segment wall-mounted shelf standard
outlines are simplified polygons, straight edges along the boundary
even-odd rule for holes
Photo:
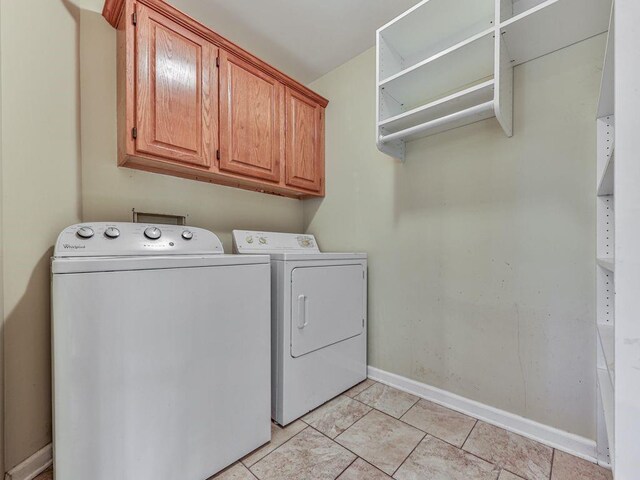
[[[615,222],[615,184],[614,180],[615,158],[614,74],[613,67],[614,27],[613,5],[611,9],[609,30],[602,79],[596,126],[597,135],[596,182],[596,222],[597,226],[596,269],[596,294],[597,368],[596,372],[598,383],[597,450],[598,460],[601,464],[615,467],[615,430],[614,421],[615,399],[615,356],[616,308],[615,285],[616,281]],[[607,2],[596,0],[581,0],[579,5],[588,10],[605,8]],[[589,21],[581,16],[570,29],[580,28]],[[573,0],[563,0],[569,5]],[[563,4],[554,8],[564,8]]]
[[[405,142],[469,124],[495,116],[508,137],[512,134],[513,66],[567,46],[607,30],[611,0],[424,0],[377,31],[377,105],[376,134],[378,149],[403,161],[405,154]]]

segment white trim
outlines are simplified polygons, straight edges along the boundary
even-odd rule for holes
[[[368,378],[412,394],[494,425],[594,463],[598,463],[596,455],[596,442],[592,440],[551,427],[517,415],[463,397],[435,387],[369,366],[368,371]]]
[[[50,443],[5,474],[5,480],[32,480],[52,465],[52,444]]]

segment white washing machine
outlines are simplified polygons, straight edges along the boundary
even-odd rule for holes
[[[313,236],[307,235],[245,231],[233,231],[234,251],[240,254],[269,254],[271,258],[272,302],[271,318],[272,364],[272,418],[281,425],[286,425],[365,379],[367,375],[366,349],[367,345],[367,255],[360,253],[321,253]]]
[[[268,256],[225,255],[219,239],[211,232],[197,228],[120,223],[72,225],[59,235],[52,264],[54,416],[54,459],[56,478],[67,480],[203,480],[270,440],[270,269]]]

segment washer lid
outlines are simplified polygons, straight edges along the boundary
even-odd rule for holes
[[[61,232],[56,243],[54,254],[55,258],[74,257],[142,256],[205,255],[219,255],[224,253],[222,244],[217,236],[211,232],[202,228],[171,225],[156,225],[132,223],[113,223],[98,222],[72,225]]]
[[[52,274],[58,274],[129,271],[144,270],[157,270],[183,268],[219,267],[270,264],[269,255],[256,255],[248,256],[216,254],[212,255],[187,255],[135,256],[91,257],[57,257],[52,260]]]
[[[315,237],[313,235],[305,234],[285,233],[232,230],[234,252],[242,254],[271,254],[288,252],[292,253],[296,252],[300,254],[320,253]]]

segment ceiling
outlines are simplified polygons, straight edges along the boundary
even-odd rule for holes
[[[419,0],[167,0],[173,5],[228,39],[301,82],[308,83],[320,77],[374,45],[376,29],[417,3]],[[100,0],[75,0],[81,7],[100,11],[104,2]]]

